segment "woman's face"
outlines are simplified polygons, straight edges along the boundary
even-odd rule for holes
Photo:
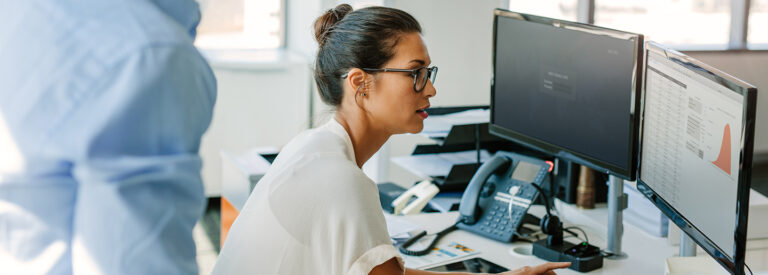
[[[436,90],[429,80],[423,90],[417,93],[414,89],[414,78],[409,72],[379,72],[373,74],[374,80],[366,91],[366,108],[376,124],[391,134],[410,133],[419,133],[423,128],[423,122],[427,115],[423,110],[429,106],[429,98],[435,96]],[[393,69],[414,69],[430,66],[431,62],[427,48],[420,34],[415,32],[402,35],[399,39],[394,49],[394,56],[382,67]]]

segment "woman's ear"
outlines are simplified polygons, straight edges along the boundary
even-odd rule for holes
[[[358,94],[365,91],[365,82],[367,75],[364,71],[358,68],[353,68],[348,72],[346,80],[350,87],[353,92],[353,96],[357,99]]]

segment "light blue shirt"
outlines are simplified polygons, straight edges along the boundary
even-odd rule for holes
[[[216,96],[216,82],[210,67],[193,45],[194,32],[200,17],[197,3],[191,0],[0,0],[0,273],[5,274],[100,274],[197,274],[192,228],[202,214],[205,202],[200,174],[201,162],[198,152],[201,137],[209,125]]]

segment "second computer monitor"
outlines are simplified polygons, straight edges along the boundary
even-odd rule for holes
[[[491,132],[495,134],[546,152],[625,179],[634,180],[636,172],[638,119],[634,112],[638,107],[637,98],[640,92],[643,36],[599,27],[503,10],[495,10],[492,93],[491,100]]]
[[[678,52],[666,48],[656,43],[647,43],[646,79],[642,112],[641,157],[638,178],[638,189],[643,193],[706,251],[733,274],[743,274],[752,152],[754,140],[756,90],[753,86]]]

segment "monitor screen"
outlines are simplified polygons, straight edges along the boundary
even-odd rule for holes
[[[642,54],[641,45],[643,36],[576,23],[505,11],[497,10],[494,35],[494,72],[491,103],[491,131],[495,134],[599,170],[631,179],[635,178],[637,121],[634,113],[639,87],[636,83]]]
[[[742,167],[745,142],[751,142],[753,133],[747,129],[748,117],[747,84],[741,86],[730,84],[727,79],[718,76],[720,72],[706,67],[694,60],[679,53],[667,50],[657,44],[649,43],[646,64],[639,176],[639,180],[653,191],[665,204],[662,209],[670,207],[669,211],[674,211],[672,218],[679,217],[676,222],[688,225],[702,235],[699,241],[709,242],[733,261],[736,253],[735,239],[739,210],[739,194],[745,186]]]

